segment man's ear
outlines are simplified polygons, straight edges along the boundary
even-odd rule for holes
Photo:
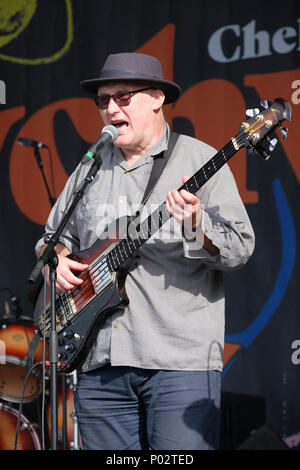
[[[156,90],[153,90],[152,95],[154,99],[153,100],[153,110],[155,111],[159,110],[162,106],[165,100],[165,95],[163,91],[158,89],[154,89]]]

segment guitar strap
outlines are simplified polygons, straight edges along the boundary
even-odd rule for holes
[[[154,189],[172,153],[177,141],[180,135],[174,132],[171,132],[168,144],[168,148],[162,152],[158,155],[154,157],[153,156],[154,160],[152,168],[146,189],[142,199],[141,206],[145,205]]]
[[[153,156],[154,160],[150,175],[141,203],[140,210],[136,212],[135,216],[131,216],[131,221],[138,217],[141,213],[142,207],[145,205],[154,189],[162,173],[168,162],[175,147],[177,141],[180,135],[171,131],[167,149],[156,156]],[[134,268],[136,264],[139,257],[139,251],[137,250],[135,254],[127,263],[125,262],[123,266],[119,271],[119,281],[123,278],[123,280],[119,284],[119,288],[124,281],[128,271]]]

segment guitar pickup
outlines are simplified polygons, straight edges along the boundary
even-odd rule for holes
[[[107,261],[105,257],[104,257],[99,260],[93,265],[91,265],[89,269],[90,275],[93,285],[96,294],[97,294],[112,280],[111,273],[108,267]]]

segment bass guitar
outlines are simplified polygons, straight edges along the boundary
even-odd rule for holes
[[[171,217],[164,201],[149,217],[142,221],[137,217],[133,219],[128,217],[123,217],[117,220],[106,229],[104,238],[100,237],[90,248],[84,251],[69,255],[72,259],[89,265],[88,269],[78,276],[84,281],[80,286],[61,294],[57,294],[55,303],[56,313],[56,329],[58,337],[58,345],[59,361],[58,372],[69,373],[81,365],[90,349],[104,320],[119,306],[129,302],[124,288],[126,273],[125,264],[134,257],[140,247]],[[291,109],[289,103],[279,97],[273,103],[262,101],[263,111],[251,110],[251,117],[241,124],[239,133],[234,137],[185,183],[178,190],[185,189],[194,194],[236,153],[245,146],[252,152],[257,153],[267,159],[274,146],[275,141],[272,137],[273,131],[279,126],[286,138],[286,129],[280,125],[285,120],[291,120]],[[45,334],[48,340],[50,329],[50,305],[47,301],[44,308],[44,289],[42,288],[38,297],[34,311],[34,317],[41,334]]]

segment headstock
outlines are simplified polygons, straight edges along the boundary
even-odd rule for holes
[[[262,108],[261,112],[258,108],[247,110],[246,114],[250,118],[241,124],[241,130],[237,137],[234,139],[239,148],[244,145],[252,152],[260,154],[263,158],[268,159],[270,156],[270,152],[274,150],[278,139],[271,135],[277,127],[279,127],[285,139],[287,136],[287,128],[282,127],[281,123],[286,120],[290,121],[292,113],[291,108],[288,102],[280,98],[276,98],[275,102],[261,101]]]

